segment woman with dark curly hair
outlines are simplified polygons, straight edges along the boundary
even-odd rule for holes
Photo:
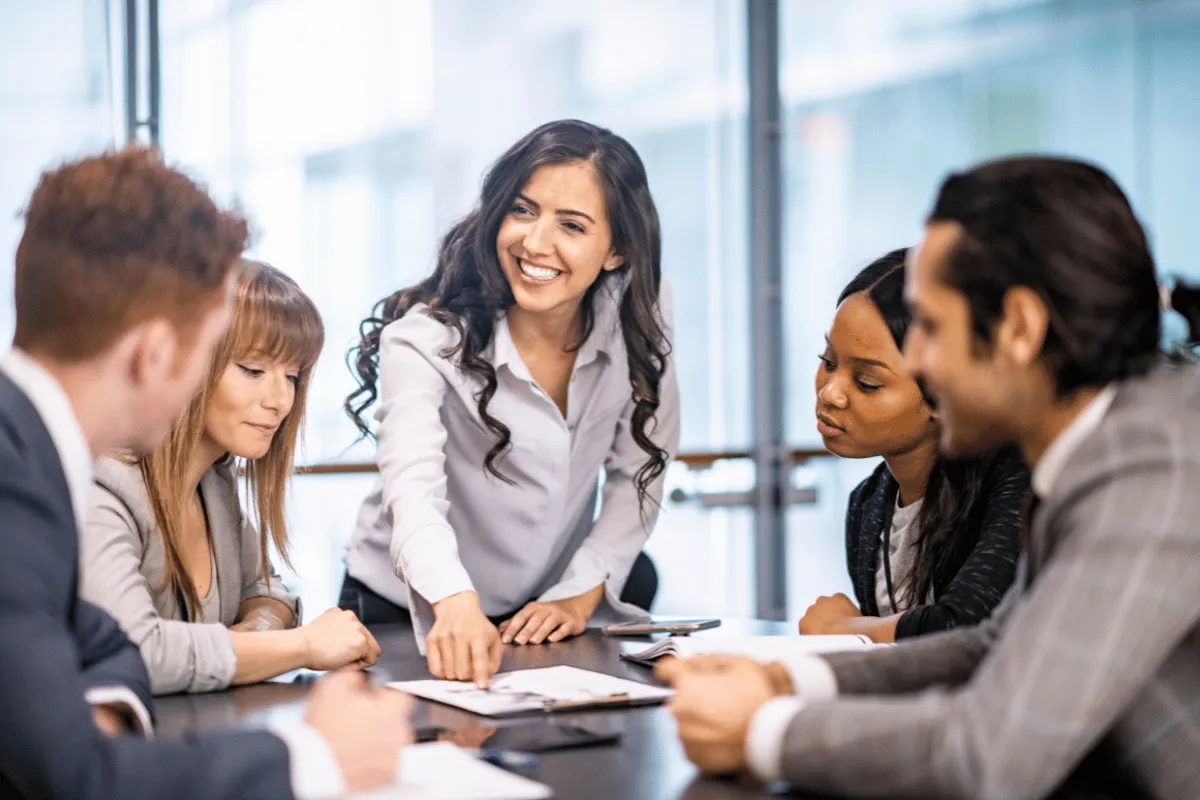
[[[361,386],[345,404],[360,432],[377,437],[380,480],[362,507],[350,547],[341,603],[368,623],[411,619],[433,675],[484,684],[499,668],[503,643],[551,643],[582,632],[593,617],[615,620],[644,617],[649,601],[621,595],[656,518],[665,468],[679,441],[678,393],[671,356],[669,301],[662,290],[659,223],[642,162],[628,141],[580,120],[544,124],[516,143],[489,169],[478,206],[445,234],[431,277],[384,299],[365,323],[353,363]],[[378,399],[373,432],[362,415]],[[604,472],[603,499],[597,515],[598,477]]]

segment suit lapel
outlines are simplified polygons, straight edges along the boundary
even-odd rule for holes
[[[53,510],[58,518],[53,530],[58,533],[53,542],[55,548],[70,566],[71,572],[67,605],[69,617],[73,620],[78,597],[79,534],[66,476],[57,449],[43,420],[29,398],[7,375],[0,371],[0,424],[8,428],[11,439],[26,454],[28,467],[37,473],[46,485],[50,487],[57,505]]]

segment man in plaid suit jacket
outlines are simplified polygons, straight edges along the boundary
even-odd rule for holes
[[[915,316],[904,351],[909,366],[937,397],[944,450],[962,454],[1004,441],[1018,441],[1033,469],[1034,506],[1016,586],[986,623],[874,651],[814,657],[765,668],[743,659],[712,657],[664,665],[662,672],[679,690],[672,704],[687,755],[707,773],[747,769],[765,780],[785,780],[799,788],[849,797],[1032,798],[1045,796],[1078,775],[1083,761],[1125,781],[1114,797],[1200,798],[1200,367],[1159,365],[1159,305],[1153,261],[1143,232],[1119,187],[1098,168],[1065,159],[1023,158],[989,163],[950,177],[943,185],[917,255],[908,267],[906,292]]]

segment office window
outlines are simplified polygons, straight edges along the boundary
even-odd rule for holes
[[[313,382],[304,461],[370,461],[373,448],[356,440],[340,405],[354,385],[343,361],[360,323],[377,300],[429,273],[440,234],[474,204],[483,170],[519,137],[543,121],[574,116],[610,127],[630,140],[645,160],[664,227],[664,267],[675,296],[678,369],[684,398],[683,447],[700,452],[747,446],[749,436],[745,242],[744,25],[741,0],[626,0],[565,5],[542,0],[514,5],[482,0],[281,0],[254,3],[175,0],[162,6],[164,148],[169,158],[195,167],[221,195],[241,201],[259,231],[252,253],[294,275],[323,310],[328,344]],[[658,610],[746,614],[752,613],[750,512],[668,502],[650,546],[662,578]],[[331,604],[341,579],[340,554],[372,476],[331,477],[296,477],[291,514],[300,591],[311,612]],[[744,464],[697,476],[673,467],[670,488],[720,490],[747,483]]]
[[[55,0],[51,2],[5,3],[0,31],[0,152],[4,153],[0,170],[0,249],[6,264],[0,275],[0,338],[10,341],[13,325],[12,291],[13,259],[23,228],[21,214],[43,171],[66,159],[98,151],[115,142],[117,116],[112,100],[113,63],[105,26],[106,3],[101,0]]]
[[[841,288],[860,267],[890,249],[915,243],[937,186],[948,172],[988,158],[1031,152],[1067,154],[1093,160],[1111,171],[1126,191],[1149,231],[1162,272],[1200,277],[1190,236],[1200,204],[1200,150],[1194,144],[1200,129],[1200,106],[1195,89],[1200,81],[1200,2],[1184,2],[1047,2],[1043,0],[849,0],[838,4],[783,0],[781,85],[785,110],[785,283],[788,361],[787,404],[789,437],[798,444],[820,444],[813,425],[815,360]],[[841,529],[847,493],[872,465],[832,460],[809,468],[823,490],[819,506],[791,513],[789,601],[793,617],[818,594],[847,589]]]

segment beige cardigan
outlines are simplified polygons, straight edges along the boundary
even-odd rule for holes
[[[140,650],[155,694],[213,691],[231,685],[237,662],[228,625],[235,624],[243,600],[267,595],[284,603],[292,610],[294,625],[300,622],[299,598],[287,593],[279,577],[272,568],[269,585],[262,572],[258,532],[242,513],[232,466],[217,463],[201,478],[200,489],[210,526],[219,603],[219,618],[189,623],[174,593],[161,591],[165,570],[165,552],[142,477],[137,466],[107,457],[97,463],[88,522],[81,534],[80,596],[109,611]]]

